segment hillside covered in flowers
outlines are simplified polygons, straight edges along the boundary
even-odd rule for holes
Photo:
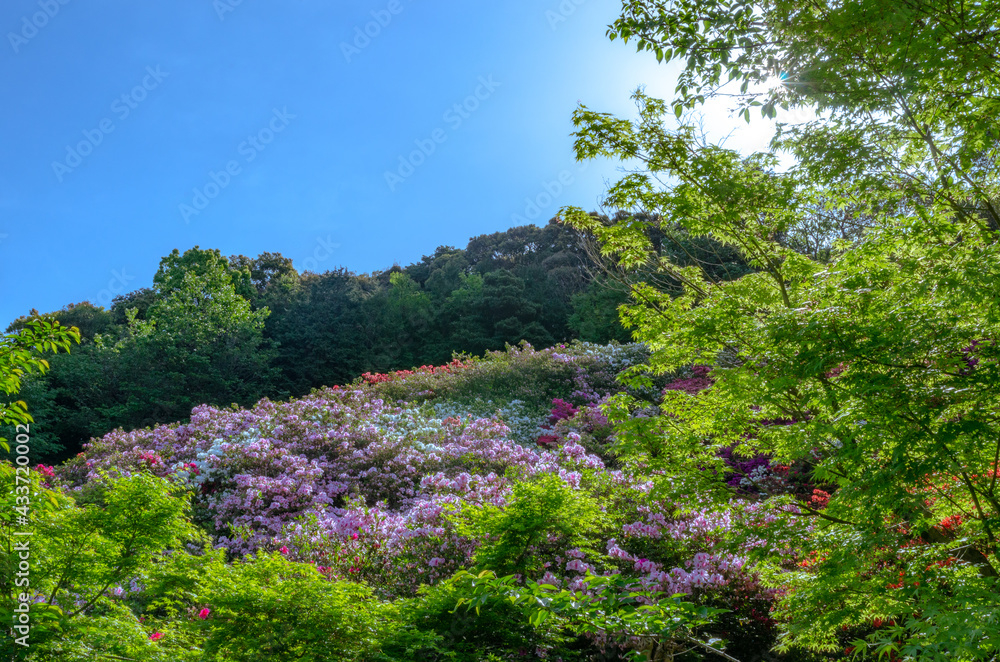
[[[339,650],[331,642],[339,633],[311,632],[308,659],[538,659],[573,660],[670,646],[650,631],[602,629],[588,634],[573,630],[573,614],[557,615],[533,626],[510,596],[491,594],[487,611],[457,607],[481,570],[580,597],[598,595],[594,577],[624,582],[621,595],[642,592],[635,605],[674,595],[678,604],[724,611],[689,630],[703,641],[725,641],[729,652],[757,653],[773,646],[776,634],[773,610],[775,593],[754,568],[753,552],[771,544],[763,537],[738,534],[777,518],[767,507],[766,494],[803,491],[789,467],[772,467],[766,458],[722,453],[716,466],[705,468],[706,480],[734,495],[729,508],[683,509],[657,493],[641,469],[619,458],[612,428],[602,410],[611,395],[627,390],[654,410],[663,390],[693,394],[712,385],[708,368],[696,367],[674,377],[626,389],[615,377],[648,358],[643,346],[575,344],[538,351],[526,345],[477,359],[461,358],[443,366],[363,376],[353,384],[323,389],[287,402],[262,401],[251,409],[198,407],[188,423],[110,434],[92,441],[78,457],[57,468],[38,466],[40,484],[85,508],[139,477],[155,478],[165,500],[188,494],[192,508],[177,515],[185,523],[184,545],[169,552],[150,548],[148,560],[99,587],[91,559],[65,558],[73,579],[47,586],[33,598],[65,613],[77,612],[75,627],[49,643],[52,659],[81,659],[110,617],[133,619],[134,638],[106,648],[108,653],[164,660],[198,659],[197,648],[214,645],[239,659],[240,639],[224,639],[256,617],[254,583],[217,586],[205,566],[227,575],[270,564],[311,584],[364,591],[357,608],[372,640]],[[299,622],[268,654],[289,650],[305,625]],[[64,541],[49,528],[44,538],[57,548]],[[289,614],[268,614],[283,625]],[[262,633],[282,626],[261,622]],[[124,532],[108,530],[109,542]],[[803,560],[789,556],[790,568]],[[156,510],[155,499],[141,506]]]

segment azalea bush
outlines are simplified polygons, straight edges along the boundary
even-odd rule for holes
[[[78,499],[86,499],[102,481],[152,476],[190,495],[192,517],[233,566],[209,565],[135,576],[120,583],[123,601],[158,624],[159,642],[210,641],[214,636],[196,616],[204,608],[225,614],[212,586],[266,580],[254,563],[287,563],[294,581],[359,586],[369,597],[357,598],[398,626],[370,636],[396,642],[383,649],[422,651],[425,660],[465,654],[482,618],[441,613],[442,594],[460,601],[462,588],[448,583],[457,571],[489,570],[572,591],[588,591],[588,575],[620,577],[656,594],[684,594],[706,607],[736,614],[724,633],[732,646],[750,636],[773,641],[774,630],[767,616],[775,593],[763,586],[731,532],[741,519],[757,515],[683,510],[650,494],[653,484],[642,467],[614,464],[618,443],[601,407],[624,388],[614,377],[645,357],[640,350],[580,345],[547,350],[511,349],[503,358],[414,371],[327,389],[282,404],[263,400],[251,409],[196,407],[189,423],[129,432],[117,431],[89,443],[84,453],[56,469],[50,480]],[[508,425],[509,411],[526,393],[510,389],[505,409],[484,410],[481,394],[465,399],[454,396],[477,369],[490,384],[523,368],[544,375],[563,375],[542,398],[532,396],[539,415],[517,433]],[[525,647],[566,659],[644,642],[576,633],[561,616],[541,629],[522,620],[518,609],[497,596]],[[655,385],[626,391],[636,400],[663,389]],[[447,624],[467,633],[461,637],[435,630]],[[185,564],[183,554],[174,554],[164,568]],[[427,380],[435,380],[440,397],[426,393]],[[386,399],[389,385],[408,398]],[[714,478],[720,489],[727,489],[722,473]],[[286,627],[262,622],[261,629]],[[231,572],[231,580],[211,581]]]
[[[366,375],[358,382],[370,384],[389,401],[429,399],[469,403],[478,400],[504,403],[516,400],[536,409],[548,409],[553,398],[568,397],[578,401],[597,401],[602,393],[623,388],[615,379],[621,371],[644,360],[648,354],[645,347],[638,343],[602,345],[576,341],[571,343],[538,350],[527,343],[507,347],[506,351],[487,352],[483,357],[463,356],[444,366],[437,367],[427,366],[415,370],[379,375]]]

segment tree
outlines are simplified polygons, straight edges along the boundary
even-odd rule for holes
[[[52,371],[43,378],[36,375],[25,383],[24,396],[39,417],[34,459],[60,460],[76,453],[84,442],[120,426],[130,429],[185,419],[197,404],[250,404],[274,389],[275,371],[271,366],[271,348],[262,331],[269,309],[252,310],[250,302],[237,292],[237,283],[249,284],[248,271],[232,268],[219,252],[193,249],[181,255],[178,250],[164,258],[155,277],[153,289],[144,289],[116,299],[110,314],[84,303],[44,316],[84,323],[87,330],[79,351],[70,356],[57,356]]]
[[[739,111],[749,120],[751,108],[759,107],[763,116],[776,117],[780,109],[806,108],[820,113],[816,121],[781,127],[774,147],[791,151],[800,162],[797,175],[815,178],[842,191],[837,201],[847,195],[876,208],[906,200],[928,200],[977,226],[1000,227],[991,167],[998,160],[998,136],[993,121],[1000,103],[997,98],[996,31],[1000,9],[992,3],[952,5],[938,0],[856,0],[840,3],[807,3],[796,0],[771,0],[761,3],[748,0],[695,1],[629,0],[607,34],[635,42],[639,50],[654,51],[659,60],[685,60],[673,106],[678,114],[703,102],[708,96],[731,95]],[[739,92],[726,88],[738,83]]]
[[[203,600],[213,608],[213,617],[204,624],[209,633],[204,646],[211,659],[242,661],[295,659],[309,662],[372,659],[378,648],[380,638],[391,629],[394,610],[376,598],[371,588],[363,584],[341,580],[332,582],[311,565],[290,562],[279,553],[270,553],[229,564],[217,562],[207,566],[204,581]]]
[[[81,339],[93,338],[96,334],[108,332],[114,322],[112,314],[100,306],[95,306],[87,301],[76,304],[70,304],[58,311],[40,316],[37,311],[33,310],[31,315],[20,317],[9,325],[7,329],[8,333],[26,328],[30,323],[37,320],[41,317],[50,321],[55,321],[67,329],[75,327],[79,330]]]
[[[128,334],[112,348],[122,360],[117,364],[124,374],[123,399],[115,407],[133,425],[146,425],[167,415],[176,418],[187,417],[192,407],[202,403],[227,404],[234,402],[247,405],[268,390],[275,377],[270,364],[271,350],[261,334],[269,309],[252,310],[250,302],[237,290],[250,288],[249,271],[234,270],[217,251],[202,251],[196,247],[180,255],[177,250],[163,259],[154,280],[156,300],[148,309],[145,322],[131,317]]]
[[[24,401],[9,399],[19,393],[24,377],[29,374],[46,372],[50,365],[40,355],[48,352],[69,351],[72,342],[79,342],[80,334],[77,328],[61,326],[58,322],[42,318],[37,318],[23,323],[17,331],[0,336],[0,390],[4,396],[0,401],[0,427],[14,426],[17,432],[23,432],[33,420]],[[0,446],[9,453],[10,449],[6,438],[0,437]]]
[[[631,339],[631,334],[623,328],[619,320],[618,307],[628,302],[628,288],[610,279],[599,278],[590,282],[586,290],[575,295],[572,299],[573,312],[569,320],[569,325],[582,341],[604,343],[615,341],[628,343]]]
[[[242,255],[229,256],[229,263],[233,269],[239,272],[246,271],[250,276],[250,281],[256,289],[258,295],[263,294],[267,289],[288,278],[298,276],[291,259],[283,256],[279,253],[264,252],[257,257],[252,259]]]
[[[243,256],[236,256],[239,263],[232,263],[221,255],[218,249],[201,249],[197,246],[182,253],[176,249],[162,259],[153,280],[155,292],[162,297],[184,287],[183,282],[188,275],[208,279],[219,285],[226,283],[230,284],[238,295],[248,300],[256,294],[250,265]],[[268,271],[281,270],[283,258],[269,254],[265,259],[262,255],[263,268],[259,265],[255,265],[260,271],[258,278],[266,278]]]
[[[1000,283],[997,199],[996,141],[994,118],[1000,102],[1000,74],[997,69],[1000,8],[994,4],[958,5],[927,0],[824,3],[778,0],[759,2],[630,0],[608,34],[685,64],[671,103],[637,92],[638,120],[620,119],[582,107],[575,114],[577,158],[609,156],[642,164],[609,188],[606,204],[622,212],[608,225],[575,207],[562,210],[567,222],[598,237],[603,254],[632,271],[652,270],[657,277],[636,284],[622,320],[653,350],[649,369],[663,373],[694,364],[712,364],[712,387],[696,395],[668,390],[659,417],[629,419],[634,403],[621,396],[613,405],[621,449],[674,482],[660,480],[659,489],[681,500],[713,496],[721,505],[733,497],[706,467],[720,467],[719,451],[735,447],[806,467],[809,479],[829,490],[828,503],[777,495],[767,502],[778,522],[808,522],[812,529],[791,542],[801,563],[789,572],[785,553],[759,559],[781,586],[782,648],[840,651],[852,632],[851,653],[925,659],[984,659],[995,655],[1000,645],[997,592],[1000,523],[1000,350]],[[728,92],[727,81],[740,86],[735,106],[748,120],[755,105],[768,118],[796,105],[819,112],[815,121],[780,128],[769,152],[745,155],[702,142],[683,112]],[[701,261],[689,262],[654,248],[650,230],[719,242],[753,268],[751,272],[727,281]],[[864,226],[819,250],[787,238],[808,235],[819,217],[846,210]],[[778,150],[792,153],[795,165],[779,170]],[[656,286],[656,278],[679,282],[679,292]],[[677,129],[667,129],[670,110],[682,120]]]
[[[140,289],[121,295],[116,296],[112,301],[111,311],[115,324],[123,328],[128,325],[128,311],[135,309],[136,319],[145,320],[148,309],[156,300],[156,292],[151,288],[140,288]]]

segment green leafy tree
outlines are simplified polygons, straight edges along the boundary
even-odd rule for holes
[[[228,260],[231,268],[235,271],[249,273],[250,281],[255,288],[258,296],[265,294],[268,290],[290,279],[295,280],[299,273],[294,269],[292,260],[283,256],[279,253],[266,252],[252,259],[242,255],[230,256]]]
[[[135,310],[136,319],[145,320],[148,309],[156,300],[158,294],[151,288],[141,288],[131,292],[117,296],[112,300],[111,311],[114,321],[121,332],[127,326],[128,322],[129,311]]]
[[[366,357],[357,350],[362,341],[359,320],[361,302],[367,293],[351,272],[342,269],[327,272],[321,275],[304,274],[296,285],[289,288],[287,297],[269,301],[275,312],[266,320],[265,335],[278,344],[275,366],[281,371],[281,387],[296,395],[306,393],[314,387],[347,383],[367,370]]]
[[[395,344],[400,352],[397,364],[410,365],[419,365],[424,357],[422,343],[439,344],[433,325],[434,308],[431,298],[415,281],[403,272],[391,274],[390,287],[387,293],[387,312],[391,322],[399,334]]]
[[[455,350],[472,354],[480,354],[493,347],[492,327],[480,312],[483,308],[484,292],[483,277],[477,273],[461,276],[460,286],[450,292],[441,307],[444,324],[451,345]],[[474,314],[467,313],[474,310]]]
[[[291,562],[277,552],[230,564],[219,562],[207,566],[200,598],[212,607],[211,617],[204,622],[207,635],[205,650],[211,658],[236,662],[244,661],[293,659],[314,662],[370,659],[395,617],[392,607],[378,601],[369,588],[361,584],[344,581],[331,581],[319,573],[314,566]]]
[[[531,624],[537,627],[556,617],[577,633],[603,638],[605,646],[610,649],[616,644],[624,644],[625,650],[633,650],[631,657],[635,661],[666,662],[695,649],[732,662],[740,662],[720,649],[721,641],[703,635],[697,631],[710,624],[713,618],[727,610],[695,605],[676,596],[636,588],[634,580],[619,577],[588,574],[584,580],[588,590],[567,590],[529,580],[520,585],[513,574],[501,578],[491,571],[483,571],[477,574],[461,571],[451,580],[463,590],[458,607],[474,608],[476,612],[501,598],[519,608]]]
[[[102,408],[107,418],[134,427],[186,417],[194,406],[204,403],[224,405],[234,402],[248,404],[267,392],[276,375],[270,366],[271,350],[263,336],[264,322],[270,311],[265,308],[254,311],[249,301],[238,292],[251,286],[247,270],[233,270],[217,251],[205,251],[195,248],[181,255],[176,251],[164,258],[154,279],[156,298],[146,311],[144,320],[130,312],[127,334],[114,343],[107,343],[104,350],[112,355],[119,385],[116,400]]]
[[[114,323],[113,315],[100,306],[96,306],[87,301],[76,304],[70,304],[56,312],[40,315],[37,310],[32,310],[30,315],[20,317],[9,325],[7,329],[8,334],[26,327],[33,321],[43,318],[50,321],[55,321],[67,329],[75,327],[79,330],[81,340],[91,338],[100,333],[109,332]]]
[[[80,340],[80,334],[77,328],[61,326],[57,321],[39,318],[21,323],[15,332],[0,336],[0,399],[0,430],[12,426],[23,426],[33,421],[23,400],[11,400],[20,390],[24,377],[31,373],[44,373],[49,367],[49,362],[40,356],[47,352],[69,351],[71,344]],[[0,446],[9,453],[10,449],[5,438],[0,437]]]
[[[156,560],[163,551],[203,537],[187,520],[187,496],[175,494],[169,482],[144,473],[130,478],[108,477],[74,500],[44,485],[38,472],[31,472],[26,481],[15,480],[14,467],[0,464],[0,483],[6,506],[0,522],[0,583],[0,613],[7,624],[28,605],[32,627],[28,635],[29,647],[17,646],[13,637],[4,640],[4,653],[17,659],[82,660],[97,653],[124,656],[143,653],[142,659],[158,660],[177,659],[154,654],[146,631],[132,612],[121,608],[108,597],[110,588],[124,585]],[[30,495],[32,514],[27,523],[14,521],[14,501],[21,493]],[[14,571],[24,558],[25,538],[28,542],[29,571],[18,576]]]
[[[245,299],[252,299],[257,289],[250,268],[256,268],[258,272],[257,282],[275,270],[280,271],[286,266],[281,259],[270,254],[261,258],[261,264],[252,264],[242,256],[236,256],[237,262],[231,262],[221,255],[219,249],[201,249],[197,246],[182,253],[176,249],[162,259],[153,280],[155,293],[162,297],[184,287],[184,280],[190,276],[209,281],[217,287],[222,287],[227,284],[232,286],[235,293]]]
[[[486,587],[473,584],[479,580],[461,571],[455,577],[436,584],[421,587],[417,598],[398,601],[400,623],[381,643],[381,655],[371,658],[378,662],[496,662],[512,655],[542,649],[567,662],[592,659],[593,645],[580,644],[578,635],[566,626],[566,622],[558,617],[533,622],[525,616],[521,607],[510,600],[507,594],[499,590],[487,592]]]
[[[713,386],[696,395],[669,390],[659,417],[629,419],[629,397],[614,402],[620,447],[631,459],[675,479],[658,487],[680,499],[713,497],[721,507],[732,496],[707,468],[721,467],[718,453],[724,446],[769,453],[778,462],[800,464],[829,490],[829,500],[805,501],[786,496],[768,501],[778,519],[811,524],[811,533],[794,539],[795,571],[785,555],[760,558],[760,565],[783,589],[781,647],[841,652],[849,642],[852,655],[929,660],[993,659],[1000,643],[997,592],[1000,508],[998,424],[1000,290],[995,117],[1000,97],[997,39],[1000,9],[992,4],[960,5],[928,0],[901,3],[876,0],[835,2],[628,1],[608,33],[683,65],[675,99],[667,102],[637,92],[638,119],[620,119],[582,107],[575,113],[577,157],[610,156],[641,165],[610,187],[605,203],[620,211],[608,225],[577,208],[563,210],[568,223],[597,237],[604,256],[628,269],[657,275],[636,282],[622,321],[653,350],[649,369],[665,373],[696,363],[712,365]],[[729,92],[748,121],[755,106],[768,118],[797,107],[818,112],[814,121],[781,126],[770,152],[745,155],[703,142],[683,112]],[[728,281],[702,261],[689,262],[656,248],[651,229],[669,237],[705,238],[736,252],[753,271]],[[825,222],[839,214],[857,228],[836,236]],[[794,156],[793,166],[778,169],[779,149]],[[669,129],[671,114],[683,121]]]

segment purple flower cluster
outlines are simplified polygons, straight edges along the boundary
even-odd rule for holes
[[[570,418],[577,414],[578,409],[570,403],[556,397],[552,402],[552,408],[548,421],[550,425],[555,425],[558,421]]]
[[[745,457],[735,450],[733,446],[728,446],[720,449],[719,454],[729,468],[724,477],[727,484],[743,494],[758,493],[766,480],[771,477],[771,455],[762,453],[749,457]]]
[[[612,379],[600,376],[587,382],[593,396],[580,405],[558,398],[552,401],[553,441],[542,448],[519,444],[499,418],[435,414],[433,404],[387,403],[381,395],[385,384],[361,384],[345,389],[323,389],[284,404],[263,400],[247,411],[198,406],[187,423],[129,432],[119,430],[92,441],[81,455],[56,470],[58,479],[75,488],[105,472],[130,474],[147,470],[189,488],[199,516],[212,533],[216,545],[237,554],[279,549],[294,560],[313,563],[328,576],[368,581],[386,596],[412,594],[419,586],[443,580],[469,564],[481,542],[462,535],[455,516],[467,507],[506,507],[514,483],[541,474],[556,475],[572,489],[599,498],[616,529],[608,532],[607,554],[581,550],[555,552],[545,561],[545,582],[581,589],[586,572],[628,575],[640,585],[677,593],[708,594],[753,584],[744,559],[721,550],[720,535],[732,526],[728,514],[678,513],[672,504],[651,498],[652,482],[637,472],[609,467],[592,449],[605,441],[611,430],[599,404],[615,389]],[[708,370],[697,368],[682,390],[709,383]],[[578,360],[551,351],[548,361]]]

